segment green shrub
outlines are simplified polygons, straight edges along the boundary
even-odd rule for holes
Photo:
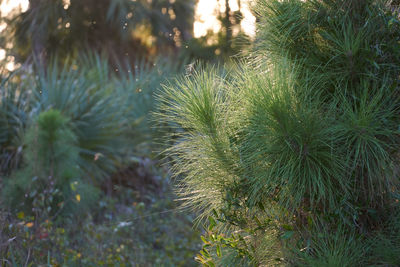
[[[21,158],[22,153],[22,136],[28,120],[29,106],[28,98],[29,92],[21,92],[16,84],[15,77],[11,74],[10,76],[1,80],[0,85],[0,175],[8,175],[12,169],[17,168]]]
[[[390,219],[398,201],[399,184],[397,175],[399,138],[399,97],[398,90],[400,23],[396,9],[384,1],[332,0],[294,0],[274,1],[258,0],[254,10],[259,19],[256,48],[247,61],[238,65],[228,76],[213,69],[202,69],[180,78],[176,83],[166,86],[159,96],[159,117],[167,125],[173,125],[177,130],[167,138],[175,141],[166,152],[174,164],[173,173],[183,181],[177,189],[186,205],[201,212],[200,219],[213,218],[224,223],[218,230],[221,234],[240,232],[247,233],[242,255],[254,265],[267,264],[269,253],[258,253],[258,249],[264,247],[277,247],[282,256],[281,262],[288,264],[296,263],[290,249],[303,241],[304,233],[311,233],[312,251],[303,258],[305,266],[346,266],[363,265],[358,259],[372,256],[361,243],[368,242],[364,234],[376,235],[375,230]],[[221,253],[206,255],[200,261],[211,266],[227,246],[220,239]],[[261,238],[272,223],[278,231],[278,238]],[[315,220],[324,226],[320,237]]]
[[[68,121],[59,111],[51,109],[40,114],[34,124],[30,126],[26,133],[25,140],[26,149],[24,157],[25,165],[19,170],[14,173],[6,180],[2,193],[3,202],[15,213],[22,212],[38,217],[37,220],[41,220],[50,216],[55,217],[61,214],[65,216],[69,214],[88,211],[89,207],[95,204],[99,194],[98,190],[82,181],[82,173],[77,166],[78,155],[78,151],[75,145],[76,141],[76,137],[72,132],[67,125]]]
[[[127,137],[127,132],[133,130],[134,124],[126,115],[129,110],[123,95],[113,92],[113,77],[105,64],[84,67],[72,64],[67,64],[60,70],[56,65],[50,66],[46,75],[40,75],[35,81],[33,89],[34,98],[33,103],[35,112],[38,113],[49,108],[58,109],[70,118],[70,126],[77,138],[77,145],[79,149],[80,159],[78,163],[93,181],[106,177],[116,170],[116,163],[122,161],[122,159],[133,145]]]
[[[2,130],[0,137],[1,154],[0,158],[3,171],[7,173],[17,167],[20,157],[23,153],[22,138],[27,125],[40,113],[52,108],[59,110],[69,118],[69,125],[77,139],[76,145],[79,151],[79,159],[78,163],[88,178],[98,182],[123,167],[131,163],[132,156],[147,155],[153,150],[152,139],[156,132],[148,123],[148,115],[153,108],[153,93],[160,87],[160,83],[170,76],[179,71],[179,65],[160,59],[153,64],[143,61],[138,62],[134,65],[122,65],[114,70],[109,63],[100,56],[91,54],[82,56],[79,61],[61,63],[55,59],[49,66],[46,73],[27,72],[18,69],[9,79],[5,79],[0,85],[1,89],[0,111],[0,126]]]

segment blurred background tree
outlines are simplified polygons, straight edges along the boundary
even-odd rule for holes
[[[224,59],[236,54],[249,44],[251,38],[246,34],[241,25],[243,18],[243,4],[250,1],[236,0],[225,0],[205,1],[209,10],[213,10],[214,24],[219,30],[210,30],[202,36],[195,36],[193,29],[196,18],[196,6],[202,1],[196,0],[106,0],[102,1],[90,0],[28,0],[24,9],[15,9],[11,12],[0,14],[0,47],[13,62],[22,62],[30,64],[36,60],[41,66],[46,66],[50,58],[57,56],[60,60],[69,57],[76,58],[79,53],[90,50],[99,53],[105,53],[111,58],[111,62],[122,61],[126,60],[132,62],[139,58],[148,59],[155,56],[164,55],[179,54],[179,59],[198,59],[207,60]],[[10,5],[10,0],[0,0],[0,4],[4,6]],[[249,10],[246,4],[245,9]]]
[[[197,58],[208,61],[212,60],[216,58],[223,59],[227,59],[233,55],[237,56],[246,52],[246,47],[250,46],[251,38],[244,30],[242,26],[242,22],[244,18],[244,15],[242,11],[242,2],[250,2],[238,0],[237,1],[221,0],[217,0],[217,7],[215,11],[216,19],[215,23],[217,23],[219,27],[219,31],[208,30],[206,35],[192,39],[191,38],[185,47],[187,47],[185,55],[190,58]],[[234,2],[236,9],[231,8],[231,7]]]
[[[15,12],[6,17],[2,17],[2,20],[7,26],[1,40],[0,46],[9,48],[8,53],[13,55],[18,62],[31,62],[35,59],[43,65],[47,65],[48,59],[56,55],[61,58],[76,55],[80,51],[88,49],[92,51],[105,52],[116,59],[129,58],[129,59],[142,58],[161,53],[169,53],[176,50],[183,42],[191,38],[193,34],[193,28],[195,0],[161,0],[155,1],[139,0],[135,1],[121,0],[107,0],[103,1],[89,0],[30,0],[28,9],[24,12],[19,13]],[[12,46],[6,44],[12,42]]]

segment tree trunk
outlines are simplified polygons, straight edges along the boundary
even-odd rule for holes
[[[35,64],[41,71],[45,72],[47,65],[46,40],[46,31],[47,25],[41,21],[41,16],[46,16],[46,14],[41,14],[41,4],[46,4],[41,0],[29,0],[30,5],[29,6],[29,11],[33,17],[31,28],[35,30],[31,32],[32,52],[33,60]]]
[[[226,28],[226,41],[229,46],[232,38],[232,30],[231,15],[231,11],[229,3],[229,0],[225,0],[225,25],[224,25]]]

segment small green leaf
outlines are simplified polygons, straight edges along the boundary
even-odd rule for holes
[[[210,255],[207,249],[205,248],[203,248],[200,252],[204,257],[209,258],[210,258]]]
[[[201,236],[201,241],[202,239],[203,243],[207,244],[211,243],[203,236]]]
[[[209,231],[213,231],[212,230],[216,225],[217,224],[213,217],[210,216],[209,219],[210,224],[208,228]]]
[[[208,264],[207,263],[207,261],[204,257],[203,259],[203,256],[198,254],[197,256],[196,254],[195,260],[203,264],[204,265]]]
[[[292,231],[293,230],[293,226],[287,224],[283,224],[285,225],[282,225],[282,228],[286,230]]]
[[[25,215],[24,212],[20,211],[22,212],[18,212],[17,214],[17,218],[20,219],[24,219]]]
[[[76,191],[77,189],[77,187],[76,187],[78,183],[77,181],[70,183],[70,187],[72,191]]]
[[[221,257],[222,253],[221,251],[221,247],[222,246],[218,245],[216,247],[216,252],[218,257]]]

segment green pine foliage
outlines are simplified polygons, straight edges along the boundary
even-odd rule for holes
[[[315,266],[362,266],[384,262],[399,264],[391,252],[399,250],[396,234],[386,234],[382,241],[391,243],[392,249],[385,255],[364,245],[379,235],[385,225],[390,221],[389,229],[396,229],[398,222],[393,222],[393,215],[398,208],[399,194],[398,180],[399,114],[400,22],[397,7],[388,1],[330,0],[257,0],[253,9],[259,20],[255,49],[246,61],[227,71],[205,68],[187,74],[172,84],[166,85],[158,97],[160,109],[158,116],[165,124],[176,129],[167,139],[175,141],[165,153],[172,159],[174,174],[182,181],[178,189],[185,206],[201,211],[200,219],[212,218],[221,222],[214,233],[208,228],[206,236],[211,236],[213,242],[205,238],[205,245],[196,260],[207,266],[213,266],[224,253],[249,260],[251,265],[265,265],[272,260],[268,252],[260,253],[261,247],[273,247],[282,252],[276,264]],[[264,239],[259,236],[268,235],[270,227],[275,227],[279,234]],[[238,242],[243,239],[242,245],[233,247],[237,253],[227,253],[232,247],[229,242]],[[215,239],[216,234],[222,234],[221,238]],[[224,236],[234,238],[228,242]]]
[[[368,266],[367,256],[371,249],[370,245],[362,240],[360,236],[356,233],[354,228],[350,228],[346,225],[341,224],[336,227],[334,232],[332,229],[327,229],[326,225],[317,224],[312,230],[305,232],[303,238],[308,239],[307,246],[294,250],[293,261],[290,263],[295,266],[327,266],[331,267],[348,266]]]
[[[2,193],[3,202],[14,212],[24,212],[24,214],[29,214],[36,215],[37,219],[41,219],[47,216],[55,217],[61,214],[65,215],[87,211],[89,207],[94,205],[99,195],[99,190],[92,186],[83,182],[81,178],[82,174],[77,165],[78,153],[76,145],[76,137],[69,128],[67,124],[68,120],[57,110],[51,109],[40,114],[37,119],[28,129],[25,138],[26,150],[24,154],[24,158],[25,166],[14,173],[11,177],[6,180]]]

